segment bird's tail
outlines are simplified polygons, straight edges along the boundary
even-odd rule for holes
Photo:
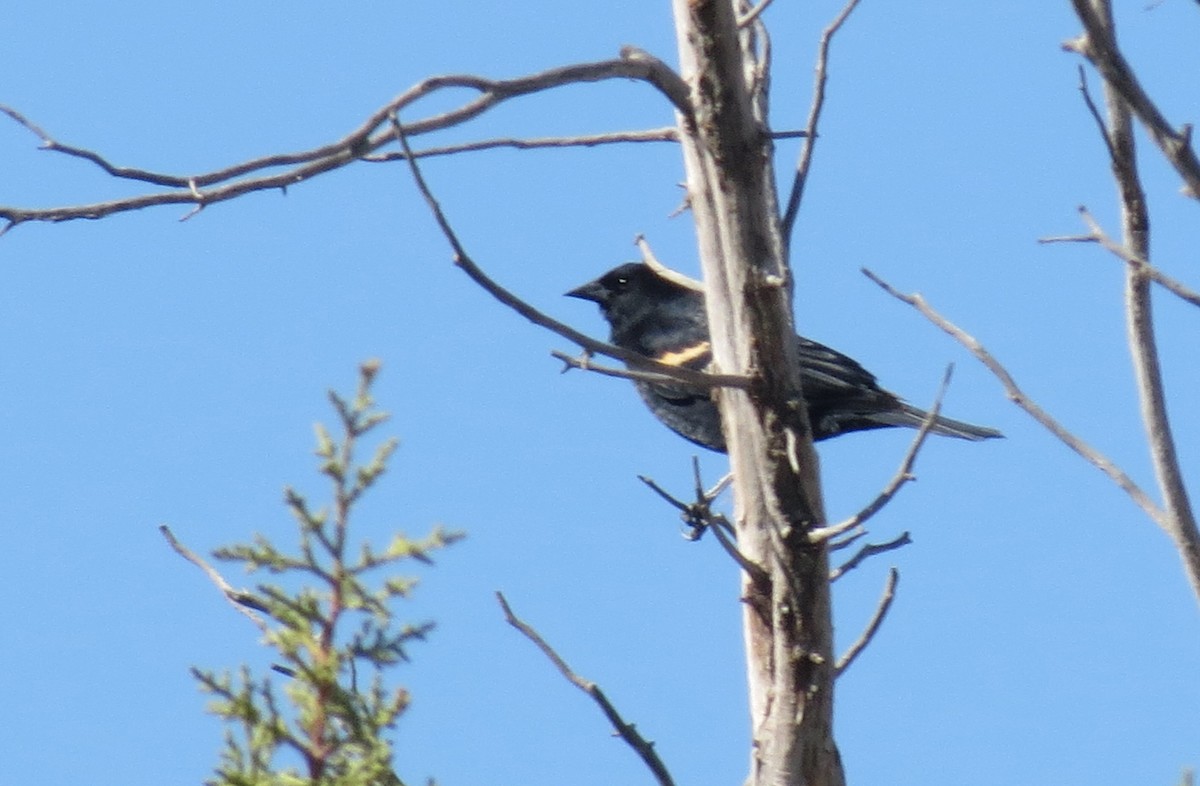
[[[1001,432],[992,428],[979,426],[945,417],[939,415],[933,422],[931,433],[975,441],[1004,437]],[[920,428],[929,413],[911,405],[902,402],[900,408],[875,414],[874,418],[889,425]]]

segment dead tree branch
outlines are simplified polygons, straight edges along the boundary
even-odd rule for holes
[[[554,350],[549,354],[564,363],[564,371],[574,368],[616,378],[645,381],[653,383],[660,383],[672,381],[682,381],[681,377],[673,373],[659,373],[634,369],[622,369],[597,364],[590,361],[590,350],[582,353],[578,356],[573,356],[558,350]],[[752,384],[750,378],[743,375],[732,375],[703,372],[690,372],[704,376],[695,383],[707,387],[724,387],[747,388]],[[634,362],[642,365],[644,361],[648,368],[655,360],[644,357]],[[542,325],[549,329],[557,331],[550,325]]]
[[[612,132],[583,135],[525,138],[504,137],[414,150],[412,155],[418,158],[429,158],[504,148],[523,150],[575,147],[592,147],[611,144],[664,142],[674,143],[678,140],[677,130],[673,126],[664,128]],[[405,153],[395,150],[363,156],[362,160],[375,163],[385,163],[405,160]]]
[[[191,205],[194,211],[256,191],[286,188],[372,155],[387,144],[398,141],[388,118],[416,101],[438,91],[455,88],[474,90],[478,95],[454,109],[414,121],[404,129],[412,137],[458,125],[474,118],[508,100],[572,84],[618,79],[634,79],[655,86],[682,113],[690,112],[686,85],[667,65],[639,49],[625,48],[618,59],[570,65],[512,79],[498,80],[472,75],[448,75],[426,78],[379,108],[351,132],[336,141],[310,150],[261,157],[211,172],[189,176],[168,174],[115,165],[95,151],[59,142],[16,110],[0,105],[0,111],[38,136],[44,149],[89,161],[114,177],[142,182],[172,190],[95,203],[47,208],[0,206],[0,218],[8,222],[0,233],[29,221],[57,222],[81,219],[99,219],[113,214],[162,205]]]
[[[881,543],[866,543],[848,560],[830,573],[830,581],[836,581],[850,571],[858,567],[862,562],[871,557],[897,549],[912,543],[910,532],[906,531],[891,540]]]
[[[536,630],[515,615],[503,594],[496,591],[496,596],[507,622],[533,643],[555,666],[566,679],[586,694],[597,704],[620,738],[628,744],[647,766],[661,786],[673,786],[674,782],[665,765],[654,749],[654,744],[640,735],[634,724],[626,722],[599,686],[595,683],[576,674]]]
[[[419,158],[429,158],[503,148],[522,150],[547,149],[574,147],[591,147],[613,144],[665,142],[676,143],[678,139],[678,130],[674,127],[612,132],[583,135],[540,137],[526,139],[509,137],[480,140],[453,145],[415,149],[412,156]],[[384,163],[405,160],[405,154],[401,151],[390,151],[362,156],[363,162]],[[772,131],[772,139],[804,138],[805,132],[801,130]]]

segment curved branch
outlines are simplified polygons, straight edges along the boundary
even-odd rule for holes
[[[509,99],[572,84],[618,79],[634,79],[648,83],[662,92],[685,117],[690,117],[687,86],[665,63],[640,50],[626,47],[618,59],[569,65],[507,80],[496,80],[473,75],[447,75],[430,77],[414,85],[372,113],[358,127],[332,143],[304,151],[260,157],[211,172],[194,175],[174,175],[115,165],[94,151],[57,142],[41,128],[10,107],[0,106],[0,111],[38,136],[44,149],[87,160],[114,177],[175,189],[170,191],[96,203],[40,209],[0,205],[0,218],[9,222],[0,233],[27,221],[55,222],[82,219],[94,219],[153,206],[179,204],[194,205],[196,210],[252,192],[288,187],[364,158],[397,139],[387,120],[394,113],[437,91],[454,88],[474,90],[479,95],[454,109],[408,123],[404,131],[412,137],[457,125],[476,117]],[[283,172],[264,173],[285,166]]]

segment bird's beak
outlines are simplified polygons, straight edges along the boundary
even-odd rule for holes
[[[588,283],[565,293],[565,296],[586,300],[602,304],[606,301],[608,294],[607,289],[597,280]]]

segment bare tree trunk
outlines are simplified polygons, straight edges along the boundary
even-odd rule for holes
[[[809,531],[824,524],[817,460],[802,403],[797,407],[800,382],[791,310],[791,275],[785,260],[765,113],[764,70],[757,65],[749,32],[739,30],[732,0],[673,0],[682,71],[691,91],[692,116],[680,118],[690,203],[698,233],[715,361],[722,371],[750,374],[756,381],[751,391],[722,389],[719,396],[735,485],[735,520],[740,551],[759,569],[744,575],[745,624],[753,745],[749,784],[756,786],[843,786],[844,777],[832,730],[834,662],[827,548],[823,542],[811,542]]]

